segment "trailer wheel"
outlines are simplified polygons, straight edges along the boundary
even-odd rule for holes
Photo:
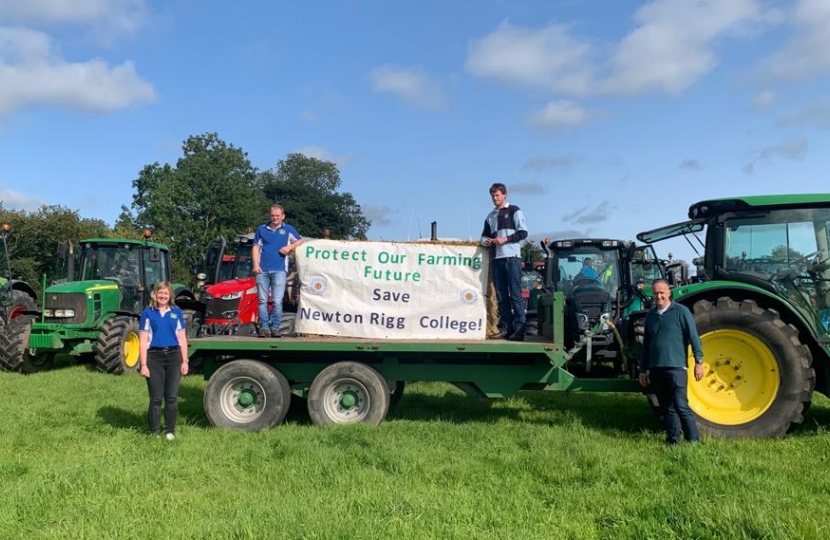
[[[213,426],[248,431],[258,431],[276,426],[284,419],[291,401],[291,389],[286,379],[280,372],[264,363],[252,360],[235,360],[224,365],[213,374],[207,383],[204,394],[204,407],[208,418]]]
[[[132,317],[122,316],[116,316],[106,321],[103,325],[95,346],[95,360],[97,369],[103,372],[118,375],[136,370],[139,362],[139,342],[137,322]]]
[[[30,355],[28,347],[31,330],[31,325],[34,319],[32,316],[21,316],[9,322],[0,336],[0,364],[4,370],[12,372],[21,372],[24,364],[29,360]]]
[[[390,391],[388,383],[376,370],[364,364],[348,361],[330,365],[319,373],[312,382],[307,396],[309,413],[313,423],[317,425],[361,423],[377,425],[384,421],[390,405]]]
[[[761,308],[752,300],[735,301],[723,296],[716,304],[703,300],[694,305],[695,321],[702,340],[705,374],[701,382],[695,382],[690,368],[689,393],[690,406],[698,416],[701,432],[723,437],[781,437],[793,426],[803,421],[803,414],[810,402],[815,382],[815,372],[811,367],[812,357],[808,348],[799,340],[798,331],[794,326],[785,324],[775,310]]]

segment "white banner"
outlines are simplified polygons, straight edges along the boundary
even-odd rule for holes
[[[486,291],[489,259],[487,250],[482,247],[444,244],[382,242],[351,242],[327,240],[311,240],[303,243],[296,250],[297,267],[302,285],[296,324],[296,333],[373,338],[418,339],[486,339]]]

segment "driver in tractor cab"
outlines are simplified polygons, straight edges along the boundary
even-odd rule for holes
[[[111,275],[116,277],[125,281],[130,280],[135,281],[135,274],[129,260],[124,256],[120,256],[111,270]]]
[[[587,257],[582,261],[583,266],[573,279],[575,286],[590,286],[603,287],[603,282],[594,267],[594,259],[591,257]]]

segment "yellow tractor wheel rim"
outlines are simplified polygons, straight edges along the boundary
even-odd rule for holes
[[[739,425],[753,421],[765,413],[776,399],[780,386],[780,373],[777,361],[771,350],[764,342],[753,335],[743,331],[730,329],[707,332],[701,336],[704,358],[704,376],[700,382],[694,380],[693,369],[693,357],[690,356],[689,373],[689,403],[694,412],[703,419],[718,425]]]
[[[123,349],[123,356],[125,365],[128,369],[132,369],[137,365],[139,358],[139,338],[136,332],[130,331],[124,340]]]

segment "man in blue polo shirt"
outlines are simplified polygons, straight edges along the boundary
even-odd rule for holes
[[[260,225],[255,232],[252,254],[253,260],[253,272],[256,277],[259,307],[259,337],[281,338],[279,329],[282,317],[282,302],[286,286],[288,255],[303,239],[294,227],[283,222],[285,216],[283,206],[274,203],[270,210],[270,222]],[[269,317],[268,306],[269,290],[273,301],[273,307]]]

